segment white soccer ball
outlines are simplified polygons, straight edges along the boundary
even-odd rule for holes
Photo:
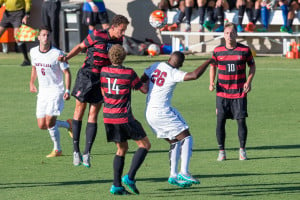
[[[156,44],[150,44],[148,47],[148,54],[151,56],[155,56],[160,54],[160,47]]]
[[[152,27],[156,28],[160,28],[164,27],[167,23],[167,15],[161,10],[156,10],[152,12],[149,17],[149,23],[150,23]]]

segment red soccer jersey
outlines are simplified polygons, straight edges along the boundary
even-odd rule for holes
[[[249,67],[255,66],[255,64],[250,48],[242,44],[238,43],[237,44],[236,48],[232,49],[227,49],[223,44],[215,48],[212,57],[217,63],[213,66],[218,68],[218,74],[216,88],[217,96],[231,99],[242,98],[246,97],[247,94],[243,92],[243,86],[246,81],[246,62]]]
[[[101,85],[101,89],[104,90],[104,96],[103,117],[104,123],[113,124],[120,124],[127,123],[134,120],[134,117],[132,113],[131,106],[131,90],[133,89],[137,90],[142,87],[142,83],[134,70],[130,68],[126,68],[122,66],[107,66],[102,68],[100,76]]]
[[[109,34],[107,29],[105,30],[95,30],[84,39],[84,43],[87,49],[87,56],[84,63],[82,67],[91,67],[94,72],[99,72],[100,74],[101,67],[110,65],[111,63],[108,57],[108,52],[111,46],[115,44],[120,44],[121,46],[123,42],[123,38],[117,39],[112,39]]]

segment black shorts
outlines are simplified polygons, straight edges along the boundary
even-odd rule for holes
[[[247,108],[247,98],[230,99],[224,98],[217,96],[216,101],[217,112],[217,116],[220,117],[228,119],[240,119],[248,117]]]
[[[90,70],[92,69],[80,68],[77,74],[77,76],[75,84],[72,92],[72,96],[73,96],[81,102],[94,103],[99,103],[103,101],[103,97],[101,92],[100,79],[100,73],[95,73]]]
[[[25,16],[25,11],[23,8],[22,10],[14,11],[5,11],[3,15],[3,17],[0,23],[0,26],[6,28],[12,27],[15,28],[19,28],[21,26],[23,17]]]
[[[108,143],[109,142],[124,142],[128,140],[128,139],[139,140],[144,139],[142,138],[146,137],[146,134],[141,124],[136,120],[128,123],[122,124],[106,124],[105,122],[105,126],[107,138]]]
[[[86,25],[90,25],[94,26],[98,24],[108,24],[109,22],[108,15],[106,11],[104,12],[96,12],[98,13],[93,12],[83,11],[83,14],[82,23]]]

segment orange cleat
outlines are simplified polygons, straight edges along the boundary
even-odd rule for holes
[[[175,23],[173,24],[172,25],[168,27],[168,31],[175,31],[178,27],[179,26]]]
[[[58,151],[59,150],[53,150],[50,154],[46,156],[48,158],[61,156],[62,154],[62,150]]]

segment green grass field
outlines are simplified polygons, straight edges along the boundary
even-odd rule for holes
[[[141,193],[138,197],[134,195],[118,197],[113,196],[108,192],[112,182],[112,162],[116,148],[112,142],[107,144],[102,119],[102,113],[99,118],[98,134],[92,152],[92,167],[88,169],[81,166],[76,168],[72,164],[72,141],[65,130],[61,128],[61,140],[64,156],[56,158],[48,158],[44,157],[52,150],[52,142],[47,131],[39,130],[36,122],[35,113],[36,95],[29,92],[29,84],[31,67],[19,67],[22,60],[21,54],[10,53],[6,55],[0,54],[1,61],[0,66],[0,100],[1,104],[0,115],[0,200],[37,200],[70,199],[74,200],[93,199],[135,199],[139,200],[148,199],[222,199],[271,199],[290,200],[299,199],[300,191],[300,142],[299,138],[300,118],[300,94],[299,79],[300,69],[299,60],[292,60],[279,57],[256,57],[257,71],[253,84],[253,89],[248,98],[248,141],[247,146],[249,161],[238,161],[238,147],[237,126],[235,121],[227,121],[227,134],[226,143],[228,160],[224,162],[217,162],[217,148],[215,134],[215,94],[208,91],[209,77],[208,71],[198,80],[179,84],[174,95],[173,104],[182,114],[190,126],[190,130],[194,137],[194,150],[190,168],[192,174],[201,179],[201,184],[185,189],[178,188],[167,183],[167,179],[169,175],[168,145],[165,141],[156,139],[144,119],[145,95],[138,92],[133,92],[133,108],[135,117],[143,124],[152,144],[152,148],[140,170],[137,175],[137,185]],[[152,58],[148,57],[128,56],[124,66],[133,67],[141,76],[144,69],[153,62],[167,60],[166,55]],[[187,56],[183,70],[191,71],[209,57]],[[85,56],[81,55],[72,59],[70,63],[74,83],[77,71],[81,65]],[[72,118],[75,100],[73,98],[65,104],[65,108],[60,119]],[[136,144],[130,141],[130,150],[126,158],[124,173],[128,171],[133,153],[136,149]],[[82,127],[81,150],[84,146],[84,138],[85,127]]]

